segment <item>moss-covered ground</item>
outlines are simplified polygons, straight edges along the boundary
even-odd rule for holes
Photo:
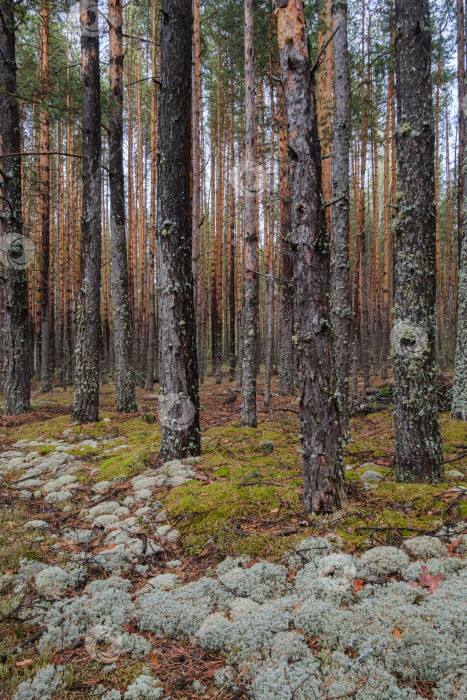
[[[168,512],[171,525],[181,532],[182,537],[172,555],[189,560],[193,566],[193,576],[202,569],[203,573],[226,555],[248,554],[254,558],[281,559],[284,550],[310,534],[331,534],[341,538],[345,551],[360,552],[375,544],[396,544],[418,532],[436,531],[442,524],[467,518],[467,501],[458,498],[452,489],[467,484],[467,423],[453,422],[447,413],[441,415],[446,471],[454,469],[463,473],[464,479],[447,478],[437,485],[395,483],[392,477],[394,426],[390,410],[356,415],[352,420],[352,439],[345,451],[348,508],[330,517],[305,515],[301,506],[301,466],[297,404],[294,397],[273,397],[270,409],[264,409],[262,395],[258,396],[259,421],[257,430],[240,427],[240,397],[226,405],[225,401],[237,387],[228,384],[226,377],[219,387],[209,377],[201,388],[202,462],[196,467],[197,479],[171,490],[161,489],[155,494]],[[151,467],[158,454],[160,435],[158,423],[148,423],[148,415],[157,413],[157,385],[151,394],[138,388],[139,414],[119,415],[114,411],[114,386],[110,383],[102,386],[100,422],[74,427],[70,422],[72,391],[57,388],[49,395],[34,393],[32,414],[14,418],[0,417],[0,449],[5,450],[18,440],[58,440],[68,428],[88,440],[105,437],[105,442],[84,446],[73,441],[70,451],[81,458],[86,466],[78,478],[87,483],[124,477],[129,478]],[[25,531],[24,524],[28,519],[42,517],[33,506],[20,501],[12,503],[3,494],[2,502],[0,544],[0,573],[15,571],[21,558],[48,560],[52,540],[47,533],[37,542],[37,533]],[[0,613],[0,655],[27,641],[29,633],[15,617],[16,596],[11,592],[3,598]],[[11,689],[46,663],[47,659],[27,649],[5,665],[0,663],[0,683]],[[68,698],[86,698],[90,677],[98,684],[107,671],[90,660],[71,666],[68,687],[61,696]],[[137,662],[128,662],[114,671],[116,684],[125,687],[140,671]],[[368,467],[383,476],[381,482],[366,487],[361,477]],[[72,505],[78,513],[85,497],[78,492]],[[55,448],[49,444],[32,448],[45,455]],[[188,697],[174,687],[174,698]],[[58,517],[62,517],[63,504],[54,508]],[[10,694],[0,691],[0,698],[10,698]],[[55,663],[64,660],[56,656],[51,660]],[[217,664],[213,656],[208,663]]]

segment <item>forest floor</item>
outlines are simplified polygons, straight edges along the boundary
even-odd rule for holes
[[[384,386],[352,419],[352,439],[345,451],[348,508],[332,516],[309,516],[302,511],[298,405],[294,398],[274,396],[265,410],[259,382],[258,430],[241,428],[239,390],[225,378],[219,387],[210,377],[201,388],[202,459],[172,464],[158,472],[149,470],[158,452],[157,393],[138,390],[139,414],[116,415],[113,384],[102,385],[100,422],[78,427],[70,423],[72,390],[33,395],[33,412],[26,416],[0,419],[0,699],[24,700],[60,698],[204,698],[275,700],[309,698],[458,698],[467,693],[465,597],[467,586],[467,423],[451,421],[448,413],[441,414],[447,480],[437,485],[401,484],[393,482],[394,425]],[[236,401],[224,403],[235,392]]]

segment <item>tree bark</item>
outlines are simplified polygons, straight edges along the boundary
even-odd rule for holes
[[[290,191],[288,173],[287,132],[286,116],[282,86],[278,83],[277,88],[278,138],[279,168],[280,236],[280,255],[279,274],[280,278],[279,295],[279,394],[283,396],[294,394],[294,353],[293,342],[294,304],[293,259],[291,244]]]
[[[51,315],[50,292],[51,287],[50,260],[50,124],[48,111],[44,104],[48,102],[49,84],[49,5],[48,0],[42,0],[42,5],[40,19],[40,58],[41,96],[43,104],[40,111],[39,176],[39,192],[41,227],[41,291],[41,379],[40,392],[46,393],[52,390],[52,374],[53,362],[51,350]]]
[[[81,231],[81,267],[80,288],[78,294],[77,324],[75,358],[75,390],[72,417],[73,421],[79,423],[98,421],[99,398],[100,304],[101,260],[101,121],[98,17],[95,13],[95,4],[87,0],[80,1],[82,68],[82,141],[83,145],[82,176],[83,195],[82,200]]]
[[[458,268],[457,313],[457,327],[456,350],[451,413],[453,420],[467,421],[467,237],[465,233],[467,229],[467,176],[467,150],[463,147],[463,163],[459,162],[459,171],[463,171],[464,175],[462,179],[461,220],[461,229],[463,233],[461,240],[460,253]],[[467,123],[467,106],[465,98],[462,105],[464,122]]]
[[[109,169],[111,173],[109,178],[110,196],[112,278],[111,277],[113,313],[116,386],[116,406],[118,412],[132,413],[137,411],[135,393],[135,375],[133,353],[133,342],[130,318],[127,256],[125,224],[125,202],[123,156],[123,61],[122,38],[122,0],[109,0],[110,95],[109,120]]]
[[[461,247],[464,228],[463,223],[462,205],[464,184],[464,173],[463,168],[466,131],[466,121],[464,105],[464,101],[466,93],[466,80],[465,55],[466,51],[465,22],[464,0],[457,0],[456,22],[457,28],[457,77],[458,99],[458,120],[459,136],[458,161],[459,165],[458,170],[458,244],[459,261],[461,257]]]
[[[344,476],[338,403],[336,398],[330,303],[330,264],[329,245],[322,194],[321,154],[318,133],[314,85],[310,70],[310,59],[305,25],[303,0],[275,0],[275,11],[282,79],[288,124],[292,230],[291,239],[294,251],[295,305],[295,340],[299,365],[300,426],[304,483],[302,502],[307,512],[330,512],[342,508],[345,503]]]
[[[333,28],[334,77],[335,109],[332,144],[332,201],[336,201],[332,208],[332,315],[334,331],[334,347],[338,396],[340,409],[342,431],[345,439],[350,437],[349,382],[351,347],[351,319],[349,241],[350,192],[349,185],[349,166],[351,114],[350,109],[350,87],[347,32],[347,3],[342,0],[336,0],[332,6]]]
[[[151,63],[153,80],[151,82],[151,107],[150,130],[151,158],[150,174],[151,182],[150,209],[149,240],[148,280],[149,286],[149,311],[146,374],[146,391],[152,391],[156,366],[156,326],[155,297],[155,246],[156,212],[157,164],[158,125],[157,120],[157,112],[158,86],[156,78],[158,67],[158,49],[156,43],[158,35],[158,2],[154,0],[152,18],[152,58]]]
[[[395,310],[395,324],[392,334],[394,357],[395,399],[395,473],[397,480],[405,482],[433,482],[442,479],[444,472],[440,429],[436,399],[435,321],[436,287],[435,213],[434,198],[434,149],[433,104],[431,90],[431,42],[428,0],[396,0],[395,67],[396,71],[397,115],[396,145],[398,176],[398,218],[396,226]]]
[[[158,165],[158,226],[157,230],[158,300],[161,358],[160,381],[160,411],[162,427],[161,447],[156,467],[171,459],[200,454],[198,371],[196,344],[196,317],[194,305],[194,283],[192,267],[192,214],[190,184],[191,156],[192,34],[192,0],[161,0],[161,87],[159,103],[159,140],[162,151]]]
[[[244,238],[245,244],[244,308],[242,383],[242,426],[257,427],[256,379],[259,303],[257,272],[258,272],[258,235],[256,219],[257,195],[256,129],[255,108],[254,43],[254,0],[245,0],[244,7],[245,49],[245,96],[246,118],[245,149],[245,210],[244,214],[245,224]]]
[[[25,246],[26,242],[23,236],[21,179],[21,142],[18,100],[12,96],[16,95],[15,4],[12,0],[3,0],[0,4],[0,89],[2,161],[2,178],[1,195],[2,199],[3,267],[5,279],[3,340],[4,344],[4,397],[3,410],[6,415],[16,415],[30,411],[30,383],[28,307]]]

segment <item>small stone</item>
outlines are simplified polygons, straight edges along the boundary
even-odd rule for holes
[[[104,423],[108,423],[107,424],[111,422],[111,419],[107,417],[105,418],[104,418],[102,422]]]
[[[51,526],[46,522],[42,520],[38,519],[39,520],[34,520],[28,521],[24,526],[30,529],[47,529]]]
[[[378,472],[371,470],[367,470],[362,474],[361,479],[363,481],[369,483],[377,483],[383,480],[383,476]]]
[[[167,514],[165,510],[161,510],[156,514],[155,519],[154,517],[155,522],[164,522],[168,520]]]

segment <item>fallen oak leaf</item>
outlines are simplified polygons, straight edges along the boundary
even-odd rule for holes
[[[422,573],[419,580],[419,585],[423,587],[428,587],[430,594],[434,593],[437,589],[441,581],[445,579],[441,572],[440,572],[434,577],[430,574],[426,565],[422,565]]]
[[[459,539],[450,544],[447,548],[449,552],[453,552],[462,541],[463,540],[463,536],[462,535]]]
[[[355,592],[359,592],[362,588],[364,584],[365,580],[366,579],[353,579],[352,582],[353,583]]]

